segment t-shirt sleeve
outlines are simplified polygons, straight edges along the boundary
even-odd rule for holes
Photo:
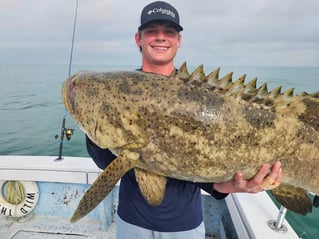
[[[219,200],[223,199],[228,196],[228,193],[222,193],[217,191],[213,189],[213,183],[197,183],[198,186],[206,192],[213,196],[215,199]]]
[[[86,136],[86,145],[88,153],[91,157],[97,166],[101,169],[105,169],[116,157],[109,149],[103,149],[98,146],[95,144]]]

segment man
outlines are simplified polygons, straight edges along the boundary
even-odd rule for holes
[[[245,192],[256,193],[262,191],[260,184],[267,175],[274,181],[279,183],[281,179],[281,174],[280,163],[278,162],[271,167],[265,164],[257,173],[254,178],[248,181],[243,179],[242,173],[238,172],[231,181],[220,183],[195,183],[172,179],[167,179],[166,192],[163,201],[159,206],[152,206],[147,203],[140,192],[138,185],[135,178],[134,170],[129,171],[121,180],[119,195],[119,201],[117,223],[117,239],[150,238],[175,238],[192,239],[205,238],[205,230],[203,220],[201,205],[201,188],[217,199],[224,199],[229,193],[238,192]],[[137,45],[140,49],[142,56],[142,65],[140,70],[169,76],[175,70],[174,63],[174,59],[178,49],[181,45],[182,41],[182,37],[181,32],[183,29],[179,22],[179,16],[177,10],[167,2],[157,1],[145,6],[141,15],[141,24],[135,36],[135,40]],[[109,150],[100,148],[92,143],[87,137],[87,148],[89,153],[99,167],[103,169],[116,157]]]

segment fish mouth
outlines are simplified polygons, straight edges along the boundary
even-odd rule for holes
[[[64,105],[69,112],[73,112],[72,108],[73,109],[71,101],[72,98],[71,97],[73,90],[74,87],[73,82],[74,76],[70,76],[64,83],[62,89],[62,98]]]

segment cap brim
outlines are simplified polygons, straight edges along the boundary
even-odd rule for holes
[[[140,31],[146,28],[147,26],[148,25],[152,23],[161,22],[166,22],[176,29],[178,32],[183,31],[183,27],[175,23],[175,22],[164,19],[155,19],[157,20],[153,20],[146,22],[138,27],[139,32]]]

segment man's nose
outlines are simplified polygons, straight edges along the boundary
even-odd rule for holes
[[[165,40],[165,32],[163,31],[158,31],[156,37],[156,39],[161,40]]]

